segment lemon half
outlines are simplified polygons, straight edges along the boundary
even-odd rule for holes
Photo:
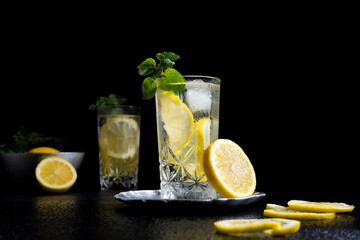
[[[230,140],[224,139],[218,139],[209,145],[204,152],[203,166],[207,178],[210,183],[219,194],[226,198],[234,198],[248,196],[254,193],[256,186],[256,178],[254,169],[250,161],[242,149],[237,144]]]
[[[77,178],[77,173],[75,169],[70,162],[58,156],[52,156],[46,158],[39,162],[35,170],[36,178],[41,187],[46,191],[54,193],[62,193],[70,189],[74,184]]]
[[[60,152],[59,150],[49,147],[38,147],[34,148],[28,151],[28,153],[51,153]]]

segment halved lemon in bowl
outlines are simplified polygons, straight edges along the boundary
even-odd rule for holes
[[[54,148],[50,147],[37,147],[35,148],[34,148],[28,151],[28,153],[55,153],[60,152],[60,151]]]
[[[40,161],[36,168],[35,172],[36,178],[38,182],[43,189],[48,192],[55,193],[61,193],[65,192],[71,188],[74,184],[77,178],[77,173],[75,169],[72,164],[63,158],[58,156],[52,156],[44,159]]]

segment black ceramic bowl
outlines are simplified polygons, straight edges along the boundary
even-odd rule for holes
[[[26,178],[35,176],[35,169],[38,163],[43,159],[49,156],[59,156],[67,160],[73,165],[76,170],[78,170],[84,158],[85,154],[84,152],[60,152],[56,153],[0,153],[0,160],[2,164],[11,177],[18,178]]]

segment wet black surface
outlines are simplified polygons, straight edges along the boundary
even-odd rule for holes
[[[109,192],[75,193],[67,193],[63,195],[7,195],[0,198],[0,239],[118,239],[271,239],[273,238],[262,234],[248,234],[232,236],[217,234],[212,222],[220,219],[241,218],[262,218],[262,213],[266,203],[274,203],[283,204],[291,199],[268,196],[256,203],[243,207],[228,208],[224,207],[184,208],[179,209],[166,207],[162,208],[135,207],[129,206],[114,199],[114,195],[118,192]],[[303,221],[300,230],[296,234],[279,237],[273,239],[360,239],[359,212],[360,205],[358,199],[346,200],[350,204],[355,204],[355,209],[352,213],[338,214],[337,219],[322,221]]]

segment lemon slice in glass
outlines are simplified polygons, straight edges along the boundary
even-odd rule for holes
[[[237,144],[230,140],[224,139],[218,139],[209,145],[204,152],[203,166],[207,178],[210,183],[219,194],[226,198],[234,198],[248,196],[254,193],[256,186],[256,178],[254,169],[250,161],[242,149]]]
[[[46,191],[54,193],[62,193],[68,190],[72,187],[75,182],[77,178],[77,173],[74,167],[65,159],[58,156],[52,156],[44,159],[40,161],[35,170],[36,178],[41,187]]]
[[[169,146],[173,152],[177,152],[190,141],[192,135],[194,130],[194,119],[192,114],[187,105],[182,102],[179,97],[174,94],[170,91],[163,91],[159,90],[158,95],[158,101],[161,107],[161,118],[164,123],[164,128],[169,138]]]
[[[110,119],[101,127],[99,141],[99,145],[101,152],[106,158],[125,159],[133,157],[137,152],[138,147],[139,149],[140,128],[136,121],[126,116],[117,116]]]
[[[197,175],[201,177],[204,173],[203,164],[203,155],[204,151],[210,143],[210,136],[211,122],[210,118],[206,117],[205,118],[201,118],[197,123],[196,127],[197,145]],[[200,181],[206,181],[206,176]]]
[[[292,200],[288,202],[288,204],[290,209],[299,211],[308,212],[328,213],[335,212],[349,212],[353,211],[354,207],[353,205],[349,205],[344,203],[324,202],[313,202],[296,200]]]

